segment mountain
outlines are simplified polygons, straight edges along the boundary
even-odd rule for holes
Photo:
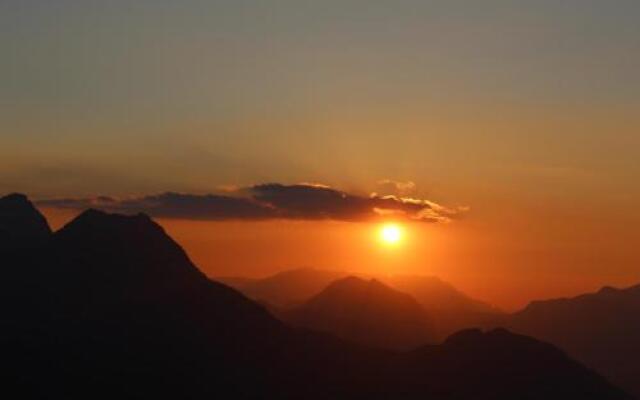
[[[459,330],[474,327],[484,327],[489,325],[502,315],[501,311],[487,304],[469,297],[448,283],[436,277],[428,276],[398,274],[390,275],[370,276],[392,288],[410,295],[416,299],[430,315],[437,329],[439,340],[443,340],[449,335]],[[214,279],[233,287],[249,297],[274,309],[285,309],[301,304],[319,293],[333,282],[349,276],[348,272],[308,268],[304,268],[281,272],[267,278],[259,279],[232,277],[218,277]]]
[[[19,246],[24,243],[41,242],[45,240],[51,235],[51,231],[45,218],[41,215],[27,198],[27,197],[21,194],[11,194],[0,198],[0,244],[5,248]]]
[[[471,298],[458,290],[450,284],[432,276],[408,275],[392,275],[379,278],[384,282],[396,289],[412,296],[431,314],[441,339],[445,338],[451,334],[460,330],[475,327],[485,327],[503,314],[500,310],[486,303]]]
[[[502,325],[514,330],[552,343],[567,351],[570,355],[590,366],[633,394],[640,398],[640,320],[640,284],[624,289],[605,287],[595,293],[585,294],[577,297],[533,302],[523,310],[509,317]]]
[[[217,277],[213,279],[235,288],[254,300],[263,301],[277,307],[287,307],[301,303],[307,300],[321,291],[333,281],[346,277],[349,273],[338,271],[309,268],[301,268],[281,272],[263,279],[257,279],[234,277]]]
[[[183,250],[156,224],[144,215],[118,216],[89,209],[41,245],[34,245],[27,251],[3,253],[3,263],[11,267],[2,283],[0,310],[5,317],[2,321],[2,343],[8,350],[3,356],[3,376],[10,376],[24,398],[60,397],[70,398],[89,397],[170,397],[214,396],[217,385],[222,385],[238,395],[253,394],[253,389],[243,389],[242,376],[246,373],[259,377],[257,366],[249,362],[277,344],[270,342],[286,329],[259,306],[225,285],[211,281],[192,264]],[[256,379],[257,387],[269,385]],[[217,360],[218,365],[210,366],[210,360]],[[263,335],[254,335],[258,329]]]
[[[554,399],[586,398],[625,399],[626,395],[552,346],[504,331],[465,333],[437,346],[425,346],[410,352],[383,351],[356,345],[327,335],[286,326],[253,301],[225,285],[209,280],[193,265],[184,251],[154,222],[145,215],[121,216],[88,210],[50,237],[23,242],[20,248],[0,246],[1,273],[0,287],[0,376],[4,391],[20,398],[110,399],[115,398],[201,398],[410,399]],[[0,212],[2,227],[14,216],[5,209]]]
[[[330,333],[345,339],[375,347],[405,350],[436,341],[435,329],[428,313],[410,296],[395,290],[374,279],[368,281],[354,277],[348,277],[332,283],[320,293],[301,305],[282,313],[282,318],[293,325]]]

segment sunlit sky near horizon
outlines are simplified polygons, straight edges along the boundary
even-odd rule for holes
[[[260,275],[303,265],[353,269],[387,269],[438,275],[471,293],[511,308],[533,298],[568,295],[610,284],[621,285],[639,282],[640,161],[640,2],[631,0],[501,1],[168,1],[58,1],[4,0],[0,5],[0,194],[18,191],[37,199],[96,196],[142,196],[170,191],[198,194],[268,182],[315,182],[367,197],[383,179],[416,183],[410,196],[450,206],[470,206],[470,213],[448,224],[414,224],[394,256],[369,247],[376,228],[360,222],[296,221],[164,221],[209,274]],[[49,209],[47,213],[57,219],[63,212]]]

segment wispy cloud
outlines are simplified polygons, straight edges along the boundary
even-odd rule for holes
[[[399,181],[388,179],[383,179],[377,182],[377,193],[385,194],[389,194],[401,196],[408,196],[413,195],[416,190],[416,184],[412,181]]]
[[[467,210],[460,208],[448,208],[428,200],[403,197],[393,195],[381,196],[374,194],[368,197],[338,190],[325,185],[304,183],[291,185],[268,183],[246,187],[228,188],[223,193],[203,195],[169,192],[131,198],[118,198],[103,196],[88,198],[73,198],[40,200],[38,206],[80,210],[90,208],[96,208],[108,211],[128,214],[135,213],[145,213],[153,217],[199,220],[253,220],[276,219],[361,221],[373,220],[391,216],[395,218],[427,222],[446,222],[458,216]]]

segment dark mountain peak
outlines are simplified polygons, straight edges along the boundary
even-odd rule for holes
[[[473,381],[478,385],[457,398],[479,398],[476,394],[482,386],[495,389],[492,396],[486,398],[523,398],[522,396],[508,394],[508,384],[504,379],[507,375],[523,377],[521,390],[526,394],[524,398],[567,399],[572,398],[616,398],[625,399],[629,398],[624,392],[610,388],[610,384],[593,372],[568,357],[566,353],[553,345],[527,336],[516,334],[504,329],[496,329],[485,331],[470,329],[453,334],[439,347],[428,346],[417,350],[416,353],[435,355],[440,373],[453,367],[463,374],[470,374],[474,376]],[[545,376],[546,383],[535,377]]]
[[[51,230],[44,216],[38,211],[25,195],[14,193],[0,198],[0,248],[27,247],[39,244],[51,235]]]
[[[465,329],[455,333],[451,335],[446,339],[444,343],[445,345],[450,344],[456,344],[463,343],[474,342],[478,340],[484,336],[484,334],[481,329],[473,328],[471,329]]]
[[[19,193],[12,193],[0,198],[0,202],[13,202],[26,203],[30,203],[27,196],[25,194]]]
[[[636,395],[640,395],[640,384],[637,378],[640,372],[640,348],[637,341],[640,333],[640,284],[626,288],[618,288],[606,286],[596,292],[588,293],[569,298],[563,298],[532,302],[523,310],[512,315],[503,323],[507,328],[555,344],[580,361],[604,374],[608,378]]]
[[[566,297],[532,301],[522,310],[514,314],[517,316],[529,313],[547,313],[552,310],[556,311],[561,310],[569,312],[575,307],[610,306],[620,301],[633,300],[640,301],[640,284],[625,288],[617,288],[610,286],[605,286],[596,292],[583,294],[573,297]],[[588,313],[585,317],[589,317]]]
[[[63,230],[90,229],[97,227],[119,230],[146,229],[150,232],[155,231],[162,231],[162,228],[157,224],[148,216],[142,213],[131,215],[116,214],[110,213],[96,209],[91,208],[84,211],[63,228]]]
[[[171,250],[184,254],[180,246],[169,237],[162,227],[145,214],[130,215],[114,214],[94,209],[88,209],[75,218],[54,235],[62,240],[72,240],[81,243],[87,244],[91,243],[105,247],[122,246],[129,248],[136,248],[147,251],[152,250],[156,251]],[[144,250],[142,246],[155,246]]]
[[[599,293],[604,294],[616,293],[620,290],[611,286],[603,286],[599,291]]]
[[[93,209],[85,211],[53,235],[58,250],[63,257],[71,257],[73,261],[74,275],[92,281],[92,285],[102,285],[106,288],[127,286],[133,291],[147,289],[151,290],[164,289],[188,283],[200,282],[207,279],[192,263],[182,248],[166,233],[162,227],[144,214],[130,215],[113,214]]]
[[[605,286],[600,289],[596,294],[607,296],[631,296],[635,295],[640,294],[640,283],[632,286],[623,288],[618,288],[610,286]]]
[[[165,233],[164,229],[145,214],[127,215],[110,213],[95,209],[87,209],[71,221],[54,235],[67,240],[72,238],[81,242],[104,240],[103,244],[125,243],[129,246],[154,244],[175,249],[181,248]]]

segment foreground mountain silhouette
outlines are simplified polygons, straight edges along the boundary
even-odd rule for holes
[[[533,302],[523,310],[509,317],[502,325],[519,332],[551,342],[565,350],[572,356],[597,370],[625,389],[640,398],[640,284],[624,289],[605,287],[595,293],[587,294],[572,298]]]
[[[301,305],[288,310],[282,313],[282,318],[293,325],[305,327],[318,331],[329,332],[339,337],[375,347],[406,350],[437,341],[434,324],[429,315],[411,296],[395,290],[374,279],[368,281],[355,277],[348,277],[332,283],[320,293]]]
[[[289,328],[268,314],[263,308],[227,286],[208,280],[191,262],[185,253],[157,224],[144,215],[120,216],[89,210],[61,230],[50,235],[42,242],[28,240],[0,245],[2,265],[0,341],[3,390],[20,398],[63,398],[68,399],[105,398],[284,398],[327,399],[331,398],[458,399],[568,399],[579,398],[622,399],[628,397],[599,376],[570,359],[551,345],[501,330],[488,332],[468,331],[453,336],[440,346],[426,346],[406,354],[363,348],[322,334]]]
[[[0,246],[6,247],[19,245],[23,243],[29,243],[40,242],[47,239],[51,233],[49,226],[46,220],[25,196],[20,194],[13,194],[0,198]]]

